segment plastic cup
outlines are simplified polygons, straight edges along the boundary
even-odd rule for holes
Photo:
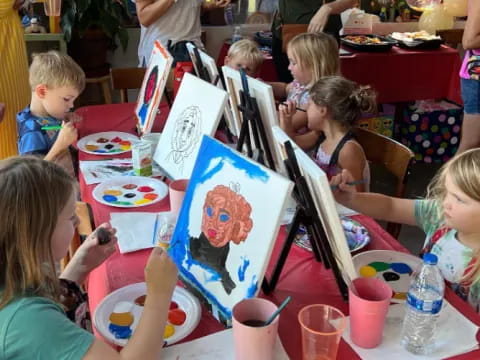
[[[189,181],[188,179],[179,179],[171,182],[169,186],[170,207],[170,211],[178,214],[181,208],[185,194]]]
[[[371,277],[369,278],[358,278],[353,281],[356,289],[356,294],[349,288],[350,335],[353,343],[362,348],[373,348],[377,346],[381,343],[386,318],[392,294],[392,288],[385,282],[376,278]]]
[[[250,326],[245,324],[245,322],[255,320],[263,323],[279,308],[275,304],[268,300],[260,298],[253,298],[243,300],[236,304],[232,311],[232,323],[234,339],[235,359],[240,360],[274,360],[274,348],[278,330],[279,315],[275,318],[273,322],[267,326]]]
[[[152,157],[154,156],[160,139],[161,133],[150,133],[142,136],[142,141],[145,141],[151,143],[151,151]]]
[[[301,326],[302,336],[302,348],[303,360],[335,360],[337,355],[338,347],[341,336],[346,326],[346,319],[344,314],[339,310],[331,306],[323,304],[315,304],[304,307],[297,316]]]
[[[60,16],[61,12],[61,0],[45,0],[44,3],[44,7],[45,15],[50,16]]]

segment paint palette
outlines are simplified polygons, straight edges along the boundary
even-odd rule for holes
[[[153,204],[165,198],[168,193],[168,186],[163,182],[154,178],[135,176],[122,176],[112,178],[97,185],[92,194],[96,201],[109,206],[125,208],[134,208]]]
[[[340,216],[341,223],[345,234],[350,252],[354,252],[360,250],[370,242],[370,237],[367,229],[362,225],[356,221],[348,217],[344,216]],[[295,243],[299,246],[307,250],[312,251],[312,248],[305,227],[301,226],[300,232],[296,236]]]
[[[108,155],[119,154],[131,151],[132,144],[139,141],[139,137],[128,133],[111,131],[113,132],[102,132],[88,135],[80,139],[77,144],[78,148],[82,151],[90,154],[99,155]]]
[[[142,282],[126,286],[113,292],[103,299],[96,309],[93,319],[94,326],[103,337],[116,345],[125,346],[129,338],[117,338],[123,335],[128,335],[128,332],[123,334],[117,331],[122,328],[129,328],[132,333],[135,329],[140,319],[143,309],[141,299],[146,293],[146,283]],[[165,331],[163,340],[170,344],[177,342],[189,335],[197,326],[201,317],[201,309],[199,301],[190,293],[186,289],[176,286],[175,290],[173,294],[167,324]]]
[[[387,282],[392,288],[394,292],[392,296],[392,302],[404,302],[411,282],[412,274],[422,262],[420,258],[414,256],[406,253],[387,250],[373,250],[357,254],[353,258],[355,269],[361,277],[375,277]]]

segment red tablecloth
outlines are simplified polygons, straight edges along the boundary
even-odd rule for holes
[[[348,315],[348,304],[344,302],[339,292],[332,273],[324,269],[322,264],[315,261],[310,252],[293,245],[275,291],[268,298],[278,304],[290,294],[293,299],[281,314],[279,331],[281,340],[291,359],[301,359],[301,336],[297,316],[299,310],[306,305],[314,303],[324,303],[333,305]],[[144,281],[143,270],[149,254],[149,249],[127,254],[121,254],[117,251],[107,261],[91,273],[88,282],[89,303],[92,314],[105,296],[116,289],[132,283]],[[106,129],[124,131],[133,130],[130,122],[125,119],[129,110],[133,109],[132,105],[122,104],[120,105],[105,105],[82,108],[77,111],[85,117],[80,134],[87,134]],[[353,218],[365,225],[371,235],[371,242],[364,250],[383,249],[407,252],[407,250],[388,234],[371,218],[359,215]],[[80,187],[82,199],[91,204],[97,225],[110,219],[110,212],[136,211],[134,209],[113,208],[98,203],[94,200],[91,193],[95,185],[86,185],[81,175],[80,177]],[[203,310],[199,325],[185,341],[191,340],[224,329],[207,311]],[[476,324],[480,326],[480,317],[469,306],[454,295],[451,291],[447,291],[446,296],[448,300]],[[359,359],[355,352],[342,339],[339,350],[338,359]],[[282,228],[274,249],[271,262],[268,267],[268,274],[274,265],[285,238],[285,229]],[[139,211],[156,212],[169,210],[168,197],[158,203],[138,209]],[[480,351],[478,350],[453,358],[460,360],[480,359]],[[82,159],[99,158],[84,153]],[[103,126],[98,125],[102,122]]]
[[[341,55],[340,60],[341,72],[347,78],[365,85],[372,85],[378,92],[378,103],[386,103],[405,102],[418,100],[446,98],[461,104],[459,72],[461,61],[457,50],[444,46],[436,50],[405,50],[394,46],[391,51],[379,53],[363,52],[356,52],[348,48],[344,48],[352,53],[351,55]],[[267,59],[263,63],[258,76],[265,81],[277,81],[274,63],[272,59]],[[223,65],[223,60],[228,51],[229,43],[224,43],[217,59],[217,65]]]

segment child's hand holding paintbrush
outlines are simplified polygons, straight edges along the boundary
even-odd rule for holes
[[[60,277],[74,281],[78,284],[83,283],[90,272],[102,263],[115,252],[117,240],[115,235],[116,231],[109,223],[102,223],[95,231],[90,234],[75,252],[74,255],[63,272]]]
[[[283,103],[280,103],[278,108],[279,110],[279,114],[280,126],[285,133],[291,137],[295,135],[296,131],[294,123],[293,118],[297,111],[298,110],[305,112],[305,110],[297,107],[296,102],[292,101],[287,101]]]
[[[349,171],[344,169],[338,174],[332,177],[330,181],[330,185],[334,196],[337,201],[343,205],[347,206],[355,197],[357,191],[355,186],[364,183],[364,180],[359,180],[355,181],[352,175]]]

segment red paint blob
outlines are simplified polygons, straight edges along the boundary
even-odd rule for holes
[[[119,137],[114,137],[116,138],[111,139],[111,142],[118,143],[119,143],[123,140]]]
[[[178,308],[179,307],[177,303],[173,301],[170,303],[170,307],[169,310],[173,310]]]
[[[172,324],[177,326],[181,325],[185,322],[186,318],[186,314],[183,310],[179,309],[174,309],[170,311],[169,312],[168,317],[168,321]]]
[[[140,192],[150,192],[154,191],[154,189],[148,186],[142,186],[137,189]]]

